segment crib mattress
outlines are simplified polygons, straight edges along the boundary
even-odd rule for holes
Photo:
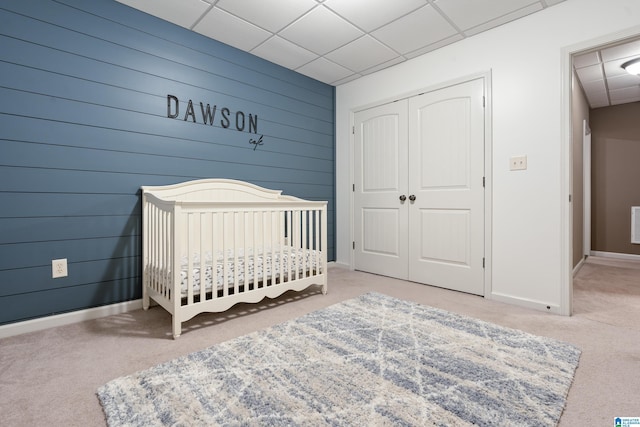
[[[217,290],[224,288],[225,280],[230,288],[236,283],[235,277],[238,276],[237,284],[242,285],[247,281],[260,281],[265,278],[270,279],[280,278],[282,271],[284,276],[291,275],[295,277],[295,272],[301,273],[305,270],[319,270],[321,265],[321,251],[288,247],[271,250],[258,250],[255,255],[253,249],[249,249],[246,258],[244,249],[228,250],[225,257],[220,252],[216,258],[214,282],[214,268],[211,253],[205,254],[204,275],[199,254],[195,253],[192,258],[191,275],[194,293],[199,293],[202,285],[204,284],[206,292],[212,291],[214,284]],[[187,295],[189,276],[188,260],[185,255],[182,259],[181,276],[181,292],[183,297]],[[247,275],[245,279],[245,269]]]

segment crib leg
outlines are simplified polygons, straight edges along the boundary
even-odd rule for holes
[[[143,310],[148,310],[150,305],[150,300],[148,292],[146,286],[143,286],[142,305]]]
[[[172,319],[173,323],[173,339],[178,339],[181,334],[181,323],[178,319],[178,318],[179,317],[174,314]]]

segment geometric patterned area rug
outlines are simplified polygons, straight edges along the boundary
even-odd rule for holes
[[[97,393],[109,426],[144,426],[165,425],[196,426],[230,425],[263,426],[433,426],[557,426],[580,356],[580,350],[569,344],[376,293],[368,293],[266,329],[231,340],[134,374],[116,379],[99,388]]]

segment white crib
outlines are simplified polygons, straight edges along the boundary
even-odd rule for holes
[[[224,179],[205,179],[164,186],[142,186],[143,309],[148,310],[151,298],[169,312],[173,319],[173,338],[180,337],[182,323],[203,312],[221,312],[240,302],[256,303],[266,297],[274,298],[289,290],[300,291],[312,285],[321,285],[323,294],[327,293],[327,202],[305,200],[290,196],[281,195],[281,191],[266,189],[246,182]]]

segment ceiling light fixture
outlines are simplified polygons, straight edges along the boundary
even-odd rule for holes
[[[622,68],[630,74],[635,75],[640,75],[640,58],[637,58],[626,62],[621,65]]]

